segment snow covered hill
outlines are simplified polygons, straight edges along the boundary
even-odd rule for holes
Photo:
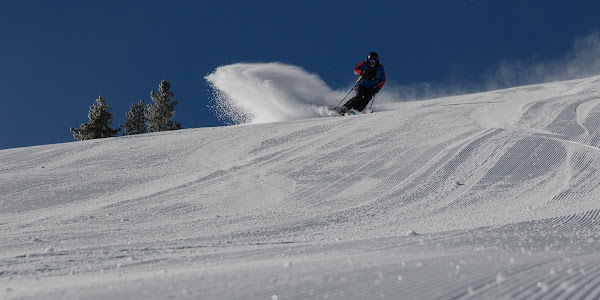
[[[195,129],[0,151],[0,299],[485,299],[600,299],[600,77],[439,99],[396,104],[392,110],[350,117],[322,117],[270,123]]]

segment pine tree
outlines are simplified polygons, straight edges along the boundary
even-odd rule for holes
[[[147,106],[146,115],[149,132],[155,132],[173,130],[181,129],[181,124],[171,120],[175,115],[174,107],[179,103],[173,100],[175,95],[170,90],[170,85],[166,80],[162,80],[159,86],[159,94],[157,94],[153,91],[151,91],[151,98],[154,103]]]
[[[117,135],[120,129],[115,130],[109,127],[112,125],[113,119],[112,113],[109,112],[110,108],[106,103],[103,97],[101,95],[91,107],[88,115],[89,121],[88,123],[82,123],[79,129],[69,128],[73,133],[74,138],[79,141],[100,138],[113,137]]]
[[[124,129],[124,135],[130,135],[141,134],[146,133],[146,109],[144,100],[139,100],[137,104],[132,104],[129,112],[126,113],[126,119],[125,124],[120,126]]]

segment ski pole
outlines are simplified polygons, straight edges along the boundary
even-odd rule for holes
[[[352,87],[352,88],[340,102],[334,109],[335,111],[339,106],[346,98],[352,91],[353,89],[354,91],[355,86]]]
[[[360,81],[363,77],[364,76],[360,76],[356,81],[355,84],[347,94],[334,109],[335,111],[339,106],[354,89],[356,86],[356,82],[357,84],[359,80]]]
[[[369,110],[371,110],[372,113],[372,106],[375,100],[376,94],[375,95],[374,93],[373,98],[370,105]]]

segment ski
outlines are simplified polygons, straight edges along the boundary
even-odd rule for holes
[[[340,112],[341,115],[344,116],[349,116],[361,114],[369,114],[373,112],[371,109],[367,109],[361,112],[356,110],[352,109],[350,110],[349,110],[344,113]]]

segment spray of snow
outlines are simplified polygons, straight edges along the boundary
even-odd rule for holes
[[[212,73],[205,77],[213,89],[215,104],[213,108],[220,118],[235,124],[248,123],[260,123],[293,120],[338,115],[332,108],[344,97],[343,93],[334,91],[317,75],[311,74],[299,67],[278,63],[239,63],[219,67]]]
[[[538,61],[534,58],[529,58],[523,61],[508,61],[504,60],[500,62],[497,68],[485,75],[484,90],[494,90],[504,88],[534,84],[569,80],[594,76],[600,74],[600,32],[594,32],[586,36],[577,38],[572,46],[563,57],[558,57],[548,60]]]

